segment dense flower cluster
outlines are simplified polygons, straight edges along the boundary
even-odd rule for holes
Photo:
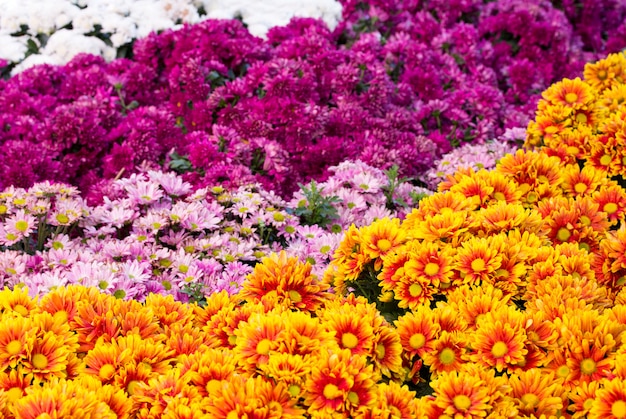
[[[494,171],[464,169],[439,185],[440,192],[425,198],[405,220],[382,219],[362,228],[349,228],[324,278],[341,294],[350,291],[367,297],[403,334],[403,362],[415,382],[426,381],[435,393],[423,399],[433,413],[423,417],[472,413],[476,417],[508,417],[517,414],[527,417],[549,417],[568,410],[574,417],[602,417],[618,400],[626,404],[626,376],[621,372],[622,340],[626,324],[622,315],[626,296],[624,250],[626,246],[626,192],[602,171],[573,164],[564,165],[559,158],[542,153],[521,150],[503,157]]]
[[[329,167],[347,159],[359,160],[384,170],[396,162],[403,176],[415,177],[429,169],[442,154],[465,142],[479,143],[499,137],[506,129],[525,126],[543,89],[556,80],[578,74],[585,62],[622,47],[618,41],[600,42],[584,41],[576,31],[593,22],[569,22],[568,14],[545,1],[504,0],[493,2],[461,2],[454,7],[441,3],[369,2],[344,2],[343,19],[332,32],[321,20],[297,18],[284,27],[272,27],[265,40],[253,36],[238,20],[209,20],[153,35],[135,41],[132,58],[106,62],[103,58],[78,54],[66,66],[36,66],[0,83],[0,187],[11,185],[26,187],[43,180],[72,182],[85,192],[100,180],[141,171],[140,167],[175,168],[197,187],[224,184],[235,187],[254,182],[285,196],[310,179],[325,180]],[[614,5],[614,19],[595,15],[605,25],[616,25],[624,11]]]
[[[321,277],[341,238],[342,226],[355,223],[361,227],[382,216],[402,216],[408,207],[418,202],[409,201],[408,194],[426,191],[398,180],[392,185],[383,173],[360,162],[344,162],[328,182],[342,187],[334,190],[319,186],[329,200],[327,210],[332,210],[337,229],[330,225],[323,229],[320,221],[307,218],[304,213],[318,211],[321,206],[314,202],[300,202],[300,206],[293,207],[281,198],[257,185],[249,185],[230,191],[220,187],[192,191],[192,186],[174,174],[152,171],[109,182],[104,203],[92,206],[79,196],[76,188],[61,184],[39,183],[28,189],[10,188],[0,192],[0,281],[4,287],[27,286],[33,295],[43,294],[58,287],[73,284],[98,287],[104,292],[125,299],[144,300],[149,293],[172,295],[178,300],[204,300],[205,295],[225,290],[232,294],[239,291],[244,278],[259,260],[273,251],[286,250],[292,256],[297,256],[314,266],[314,273]],[[348,178],[360,185],[349,189]],[[408,200],[403,206],[398,202]]]
[[[585,166],[599,170],[612,177],[619,176],[622,180],[626,174],[626,133],[624,121],[626,120],[626,56],[623,52],[610,55],[604,59],[585,65],[584,78],[564,79],[554,84],[543,93],[543,99],[539,102],[535,119],[528,124],[527,146],[544,148],[547,153],[558,156],[565,162],[579,162]]]
[[[0,18],[0,59],[6,60],[6,64],[0,65],[0,69],[6,65],[15,74],[36,64],[65,64],[78,53],[89,53],[102,56],[109,60],[129,54],[133,42],[154,32],[179,27],[184,23],[195,23],[210,18],[234,19],[239,17],[247,26],[249,31],[256,36],[264,36],[271,27],[287,24],[292,16],[322,18],[330,27],[334,27],[341,14],[341,5],[333,0],[316,0],[306,7],[296,1],[284,1],[261,4],[257,2],[225,0],[151,0],[148,7],[146,2],[137,0],[61,0],[43,3],[33,0],[4,0],[3,12]]]

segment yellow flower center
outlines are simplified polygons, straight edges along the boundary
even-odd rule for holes
[[[485,262],[483,259],[479,258],[475,259],[471,262],[471,267],[474,272],[480,272],[484,270],[485,268]]]
[[[379,343],[376,346],[375,350],[377,358],[379,359],[383,359],[385,356],[386,352],[385,347],[383,344]]]
[[[607,72],[604,70],[599,70],[597,73],[597,78],[600,80],[605,80],[607,77]]]
[[[256,349],[257,353],[261,355],[268,355],[271,347],[271,341],[268,339],[264,339],[257,343]]]
[[[5,349],[8,354],[12,356],[16,355],[20,353],[22,349],[22,344],[19,340],[14,340],[10,342],[10,343],[6,345]]]
[[[456,355],[454,351],[450,348],[444,348],[439,355],[439,359],[441,363],[445,365],[449,365],[453,363],[456,359]]]
[[[288,293],[288,295],[291,301],[295,303],[299,303],[302,301],[302,297],[300,293],[298,291],[294,290],[289,290]]]
[[[454,396],[453,401],[454,405],[457,410],[466,410],[470,408],[471,404],[471,400],[468,396],[463,394],[459,394],[459,395]]]
[[[607,214],[611,214],[615,213],[618,209],[618,207],[616,203],[612,202],[607,202],[603,207],[603,211],[607,213]]]
[[[392,243],[389,240],[385,239],[381,239],[377,241],[377,246],[380,251],[384,253],[385,252],[386,252],[392,247]]]
[[[67,215],[60,213],[61,214],[57,214],[55,218],[56,218],[57,222],[58,222],[61,224],[65,224],[69,222],[69,218]]]
[[[611,414],[616,417],[618,418],[622,418],[626,417],[626,402],[623,400],[616,400],[611,406]]]
[[[22,389],[18,387],[13,387],[6,391],[7,397],[7,402],[12,403],[23,397],[23,393],[24,393]]]
[[[593,404],[594,400],[593,398],[589,398],[583,402],[583,408],[587,411],[589,411],[591,408]]]
[[[540,400],[538,396],[532,393],[525,393],[521,398],[522,403],[527,407],[525,408],[532,408],[536,407],[539,403]]]
[[[587,117],[584,113],[580,112],[578,113],[577,113],[575,118],[578,123],[585,124],[588,122],[588,118]]]
[[[429,276],[433,276],[437,274],[439,272],[440,268],[438,264],[436,263],[430,262],[428,263],[427,263],[424,269],[424,273]]]
[[[566,149],[567,154],[576,156],[579,152],[579,151],[578,147],[574,146],[567,146]]]
[[[343,334],[341,339],[342,345],[346,348],[351,349],[355,348],[358,344],[359,342],[357,336],[352,333],[348,332]]]
[[[578,100],[578,96],[576,93],[570,92],[566,94],[565,97],[566,102],[571,104],[572,103],[576,102]]]
[[[338,387],[334,384],[328,383],[330,384],[326,384],[323,391],[323,395],[327,400],[331,400],[341,396],[342,394]]]
[[[275,212],[273,215],[273,219],[277,222],[281,222],[285,220],[285,215],[279,212]]]
[[[23,305],[21,304],[16,304],[13,308],[14,311],[23,316],[27,316],[29,312],[27,308]]]
[[[215,379],[212,379],[207,382],[206,387],[205,387],[208,394],[211,394],[217,391],[221,388],[222,384],[223,383],[219,380]]]
[[[583,214],[580,218],[580,220],[581,224],[585,226],[589,226],[591,224],[591,220],[588,216],[584,215]]]
[[[492,355],[496,358],[500,358],[504,356],[508,351],[508,347],[506,343],[502,341],[497,341],[493,346],[491,350]]]
[[[102,365],[99,371],[99,376],[101,380],[106,381],[110,380],[113,376],[115,373],[115,367],[111,364],[106,364]]]
[[[290,386],[289,384],[288,390],[289,394],[293,397],[298,397],[301,391],[301,387],[295,384],[291,384]]]
[[[585,183],[579,182],[574,186],[574,190],[578,193],[581,194],[585,192],[587,190],[587,186]]]
[[[349,402],[354,405],[358,405],[360,400],[358,395],[356,392],[352,391],[351,390],[348,394],[348,398],[347,396]]]
[[[612,161],[612,157],[609,155],[604,154],[600,159],[600,164],[604,166],[608,166],[611,162]]]
[[[49,362],[47,357],[43,354],[38,353],[33,355],[32,360],[32,364],[34,368],[41,370],[45,369],[48,366]]]
[[[504,193],[498,191],[494,193],[494,198],[499,201],[505,201],[506,199],[506,195],[505,197]]]
[[[409,293],[411,297],[416,297],[421,295],[423,290],[422,286],[418,284],[414,283],[409,288]]]
[[[597,368],[596,367],[596,362],[593,360],[589,358],[585,358],[580,364],[580,369],[582,374],[590,375],[596,372]]]
[[[565,242],[571,237],[571,233],[567,228],[563,227],[561,227],[557,232],[556,236],[557,240],[562,241],[560,242]]]
[[[426,339],[424,335],[420,333],[416,333],[411,336],[409,340],[409,345],[414,349],[419,349],[423,347],[425,345]]]
[[[15,227],[17,230],[23,233],[23,232],[27,231],[27,230],[29,226],[27,221],[23,220],[20,220],[16,222]]]

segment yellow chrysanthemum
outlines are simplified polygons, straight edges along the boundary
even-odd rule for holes
[[[238,328],[233,331],[236,338],[236,343],[233,352],[241,368],[247,371],[254,371],[259,365],[267,362],[271,353],[275,351],[281,353],[284,343],[284,339],[286,326],[280,313],[271,312],[266,314],[253,313],[247,321],[240,323]]]
[[[484,320],[479,322],[476,331],[470,335],[470,345],[472,349],[469,359],[472,361],[489,368],[494,368],[499,372],[514,366],[519,362],[523,362],[528,351],[525,346],[527,338],[524,330],[508,323],[503,322],[499,320],[495,321]]]
[[[583,108],[592,104],[595,99],[595,91],[589,84],[579,78],[576,78],[572,80],[566,78],[558,82],[554,83],[542,93],[542,97],[553,104],[575,109],[579,108]]]
[[[417,356],[421,357],[427,352],[433,349],[435,344],[435,340],[440,334],[441,328],[437,322],[433,313],[428,307],[423,307],[415,311],[408,312],[397,319],[394,323],[400,336],[400,341],[407,356],[412,357]]]
[[[599,92],[611,87],[615,84],[622,84],[626,66],[626,58],[623,53],[614,53],[599,61],[586,63],[584,69],[583,73],[585,81]]]
[[[400,246],[406,241],[406,231],[400,228],[400,221],[397,217],[392,219],[386,218],[382,218],[361,229],[361,234],[364,252],[372,260],[377,259],[375,262],[375,269],[379,269],[382,262],[381,257],[392,252]]]
[[[495,273],[501,266],[502,257],[498,254],[497,247],[494,248],[491,238],[473,238],[462,243],[455,256],[456,266],[464,283],[470,285],[478,285],[483,281],[493,283],[493,278]]]
[[[433,343],[433,349],[423,354],[424,365],[428,366],[433,377],[445,372],[460,371],[465,363],[465,359],[467,352],[468,339],[464,333],[456,331],[452,332],[442,331],[439,337]]]
[[[560,412],[563,407],[563,401],[561,397],[561,388],[560,384],[551,373],[545,373],[539,368],[535,368],[527,371],[517,371],[510,376],[509,380],[509,384],[512,390],[511,396],[515,399],[520,413],[527,416],[534,415],[534,417],[554,417]]]
[[[626,381],[621,379],[602,380],[603,386],[596,391],[596,397],[592,404],[587,417],[590,419],[621,419],[626,418]]]
[[[452,372],[445,372],[439,375],[430,382],[431,386],[434,390],[435,404],[443,410],[443,414],[449,417],[469,419],[473,418],[486,416],[491,410],[489,388],[485,387],[483,380],[474,375],[461,372],[454,371]]]

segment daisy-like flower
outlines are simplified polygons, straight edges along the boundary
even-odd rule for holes
[[[275,382],[279,382],[284,384],[292,398],[299,399],[303,392],[304,382],[305,378],[310,374],[314,360],[314,358],[297,354],[277,353],[270,357],[267,363],[259,366],[260,373]]]
[[[330,286],[322,282],[312,275],[310,264],[300,262],[297,258],[289,257],[286,252],[282,251],[278,254],[274,253],[262,259],[260,263],[256,265],[253,272],[247,276],[239,295],[243,298],[252,301],[260,301],[267,293],[274,293],[282,303],[289,307],[297,308],[301,310],[313,311],[317,309],[329,295],[327,291]]]
[[[62,336],[57,336],[52,332],[48,332],[41,337],[35,340],[29,347],[25,358],[21,362],[24,373],[32,376],[35,382],[39,383],[49,380],[53,377],[64,378],[69,353],[69,349],[65,344],[65,338]]]
[[[383,218],[361,229],[361,234],[364,252],[371,259],[376,259],[375,265],[375,269],[378,270],[382,264],[382,257],[396,249],[404,243],[406,239],[406,234],[404,230],[400,228],[400,220],[396,218],[391,219],[387,218]]]
[[[623,53],[614,53],[601,60],[594,62],[589,62],[585,64],[583,73],[585,81],[591,86],[599,92],[600,92],[618,83],[621,83],[618,78],[623,75],[624,69],[626,66],[626,59]]]
[[[6,245],[10,245],[30,236],[37,227],[36,218],[26,212],[22,209],[18,209],[15,213],[4,220],[4,226],[2,226],[2,231],[0,235],[0,243]]]
[[[561,397],[562,389],[559,381],[557,381],[552,373],[545,373],[539,367],[525,371],[517,371],[511,375],[508,383],[512,389],[511,396],[515,398],[520,413],[528,416],[533,415],[536,417],[549,417],[558,414],[563,408],[563,401]]]
[[[8,367],[15,368],[17,364],[23,361],[32,350],[34,343],[36,331],[32,326],[32,319],[19,316],[10,318],[3,316],[0,322],[0,367],[5,371]]]
[[[86,366],[84,373],[92,375],[100,379],[102,383],[112,383],[120,368],[132,361],[132,354],[130,349],[122,348],[118,345],[114,343],[99,343],[85,355],[83,360]]]
[[[138,180],[137,182],[125,184],[124,188],[128,194],[128,197],[133,204],[146,205],[157,201],[163,197],[163,192],[159,187],[158,183],[152,181]]]
[[[484,385],[484,381],[475,375],[454,371],[448,373],[444,372],[431,381],[430,385],[434,389],[435,403],[439,408],[443,409],[443,414],[455,418],[465,418],[484,417],[490,412],[491,408],[489,404],[490,400],[490,389]]]
[[[469,356],[470,360],[486,367],[495,369],[500,372],[507,368],[514,366],[519,362],[524,361],[527,350],[525,346],[527,338],[524,330],[499,320],[491,321],[485,318],[478,326],[475,332],[470,335],[470,344],[472,351]]]
[[[613,374],[612,372],[615,359],[613,351],[613,345],[607,345],[597,340],[591,340],[584,338],[577,342],[572,342],[570,346],[570,355],[567,360],[570,373],[566,380],[575,383],[597,381],[603,378],[610,378]]]
[[[369,365],[365,356],[353,355],[349,350],[345,349],[338,352],[327,351],[322,353],[318,361],[313,366],[311,373],[306,380],[305,386],[304,403],[308,408],[308,413],[320,410],[328,412],[347,412],[352,413],[357,411],[363,406],[369,407],[374,403],[375,391],[375,381],[379,378],[373,375],[373,366]]]
[[[326,310],[322,316],[322,321],[325,328],[330,332],[334,332],[335,339],[341,348],[350,350],[352,354],[367,355],[372,351],[374,340],[374,331],[372,325],[374,322],[373,314],[369,315],[358,315],[363,314],[348,305],[344,305],[340,310]]]
[[[595,399],[589,410],[588,418],[593,419],[621,419],[626,418],[626,381],[616,378],[615,379],[602,381],[603,386],[597,390]]]
[[[572,419],[587,418],[596,397],[596,393],[600,386],[600,381],[592,381],[588,383],[583,382],[571,390],[568,396],[571,402],[567,407],[567,409],[571,414]]]
[[[402,367],[402,348],[400,336],[395,328],[386,325],[376,328],[373,344],[373,350],[370,356],[373,360],[376,370],[380,371],[382,375],[391,378],[393,374],[398,374]]]
[[[621,186],[608,186],[610,187],[603,188],[593,194],[592,198],[599,206],[600,210],[606,213],[611,224],[614,225],[624,219],[626,210],[626,192]]]
[[[394,323],[400,336],[400,342],[406,355],[410,358],[417,356],[422,357],[425,353],[434,349],[436,341],[440,333],[441,328],[437,322],[433,313],[428,307],[421,307],[415,311],[410,311],[397,319]]]
[[[384,418],[411,419],[416,417],[416,401],[415,392],[409,390],[408,386],[404,385],[402,386],[393,380],[388,383],[382,382],[377,386],[376,401],[376,405],[372,407],[359,412],[357,417],[370,418]],[[360,416],[367,411],[371,412],[371,416]]]
[[[542,97],[553,104],[573,108],[582,108],[591,104],[595,99],[595,91],[588,83],[578,78],[572,80],[566,78],[558,82],[554,83],[542,93]]]
[[[284,338],[286,325],[282,319],[280,312],[271,312],[266,314],[256,313],[251,315],[248,321],[240,323],[237,329],[233,332],[236,339],[236,344],[233,351],[238,361],[243,368],[248,371],[253,371],[261,364],[267,363],[270,355],[273,351],[281,352]]]
[[[510,301],[510,297],[505,295],[501,290],[492,285],[486,283],[479,286],[473,286],[464,285],[453,290],[447,294],[447,303],[462,316],[467,324],[469,329],[475,329],[477,322],[486,314],[506,305]]]
[[[463,332],[453,331],[455,332],[442,331],[438,338],[434,341],[432,350],[425,352],[422,357],[425,366],[429,366],[430,372],[435,376],[444,372],[460,371],[465,362],[468,340]]]
[[[473,238],[462,243],[455,256],[456,265],[464,284],[477,285],[483,281],[488,282],[493,282],[494,273],[501,267],[502,256],[497,253],[498,246],[494,246],[492,238]]]
[[[414,241],[409,243],[405,250],[409,259],[403,266],[405,275],[412,278],[418,278],[423,279],[425,284],[431,284],[435,287],[440,287],[449,286],[452,281],[453,276],[454,249],[448,246],[442,245],[438,242],[421,242]]]
[[[313,317],[308,312],[288,311],[283,314],[285,318],[286,327],[284,340],[285,348],[285,352],[305,356],[318,357],[319,353],[326,350],[339,349],[339,345],[333,332],[329,331],[327,326],[320,317]]]
[[[16,316],[28,317],[36,310],[37,306],[36,300],[29,296],[29,290],[24,287],[16,287],[12,290],[5,288],[0,291],[0,306],[3,314],[10,314]]]

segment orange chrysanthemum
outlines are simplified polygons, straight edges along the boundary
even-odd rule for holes
[[[422,357],[425,365],[430,367],[430,372],[435,376],[444,372],[459,371],[466,361],[464,359],[467,352],[467,339],[465,334],[457,331],[453,332],[442,331],[440,335],[434,342],[432,350],[425,353]]]
[[[490,389],[485,386],[483,380],[472,374],[466,374],[462,372],[452,371],[454,372],[445,372],[439,375],[431,381],[431,386],[434,390],[435,403],[439,408],[443,409],[443,414],[453,418],[468,419],[479,417],[484,417],[490,412],[491,408],[489,405],[490,399]]]
[[[132,353],[130,349],[123,349],[114,342],[112,343],[102,343],[97,345],[87,353],[83,360],[86,366],[85,373],[96,376],[104,383],[112,383],[119,369],[126,364],[132,361]]]
[[[493,282],[494,273],[500,268],[502,258],[498,253],[497,249],[493,247],[490,238],[473,238],[464,242],[460,248],[459,248],[455,257],[456,265],[464,284],[479,285],[482,281]]]
[[[400,221],[397,217],[392,219],[386,218],[382,218],[361,229],[361,233],[363,242],[363,250],[368,257],[373,260],[376,259],[375,264],[375,269],[378,270],[383,261],[380,258],[392,252],[400,246],[406,241],[406,231],[400,228]]]
[[[596,397],[589,411],[588,419],[622,419],[626,418],[626,381],[619,379],[613,379],[611,380],[603,380],[603,386],[596,391]]]
[[[599,209],[607,214],[611,224],[615,224],[620,221],[623,221],[626,208],[626,192],[622,187],[616,186],[610,186],[600,190],[592,195],[592,199],[599,204]]]
[[[487,283],[480,286],[473,287],[466,285],[457,288],[447,295],[448,304],[463,317],[469,329],[475,329],[476,321],[485,314],[504,306],[509,302],[510,296],[505,296],[501,290]]]
[[[323,314],[322,321],[323,326],[330,332],[334,334],[335,339],[340,348],[347,349],[353,354],[367,355],[373,350],[374,336],[374,331],[372,325],[374,321],[373,314],[367,315],[358,315],[356,309],[350,309],[350,306],[345,305],[339,310],[327,311]]]
[[[553,84],[542,93],[542,97],[553,104],[576,109],[583,108],[592,104],[595,99],[595,94],[592,87],[580,78],[570,79],[566,78]]]
[[[251,315],[248,321],[240,323],[239,327],[233,331],[236,338],[236,344],[233,351],[240,365],[247,371],[254,371],[261,364],[266,363],[271,352],[276,351],[280,352],[283,344],[286,326],[279,311],[265,314],[255,313]]]
[[[593,381],[588,383],[584,382],[577,386],[570,392],[568,397],[571,401],[567,409],[572,415],[572,419],[587,418],[596,397],[596,393],[601,383],[597,381]]]
[[[440,245],[439,242],[424,242],[420,243],[415,241],[410,243],[406,249],[409,259],[404,265],[404,272],[406,276],[416,279],[418,283],[430,284],[435,287],[439,287],[442,285],[448,285],[452,282],[453,272],[454,249],[444,245]]]
[[[507,368],[514,366],[519,362],[524,361],[527,350],[525,346],[527,337],[524,330],[498,320],[494,322],[488,321],[480,322],[475,332],[470,335],[470,345],[473,351],[469,356],[470,360],[486,367],[495,368],[499,373]]]
[[[31,319],[19,316],[15,318],[9,319],[3,316],[0,322],[0,365],[2,370],[6,370],[8,367],[15,368],[17,364],[26,358],[28,353],[32,350],[37,330],[33,328]]]
[[[433,350],[435,343],[435,339],[439,336],[441,329],[432,311],[427,307],[423,307],[415,311],[410,311],[397,319],[394,323],[400,336],[400,341],[406,355],[411,358],[415,356],[421,357],[427,352]]]
[[[582,382],[589,382],[611,377],[614,361],[614,355],[612,352],[613,347],[608,347],[597,341],[591,341],[588,339],[583,339],[579,342],[573,343],[570,351],[570,355],[567,360],[567,365],[570,370],[570,374],[566,379],[576,384]]]
[[[560,384],[551,373],[544,373],[539,367],[525,371],[516,371],[509,379],[509,384],[512,390],[511,396],[516,399],[518,409],[520,413],[527,416],[534,415],[534,417],[555,417],[563,407],[563,401],[561,397],[561,389]]]
[[[0,291],[0,305],[1,313],[17,315],[27,317],[37,308],[37,302],[30,297],[28,293],[28,289],[24,287],[16,287],[12,290],[6,287]]]
[[[283,383],[289,393],[294,399],[298,399],[302,395],[305,379],[310,373],[314,362],[314,358],[297,354],[277,353],[271,356],[266,364],[259,365],[259,369],[264,376],[276,382]]]
[[[372,349],[370,356],[373,361],[376,370],[385,376],[390,378],[395,374],[399,374],[402,368],[402,347],[400,335],[396,329],[386,325],[376,329]]]

